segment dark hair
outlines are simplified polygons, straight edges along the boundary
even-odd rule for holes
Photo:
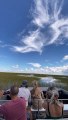
[[[14,96],[18,94],[19,90],[19,88],[15,85],[13,85],[10,90],[10,94]]]
[[[23,80],[21,87],[26,87],[27,89],[28,85],[28,81],[27,80]]]

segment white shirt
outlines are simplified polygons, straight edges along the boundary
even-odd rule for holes
[[[31,99],[31,94],[29,89],[25,87],[23,87],[19,88],[18,98],[19,97],[24,97],[26,101],[26,106],[28,106],[28,101],[32,100]]]

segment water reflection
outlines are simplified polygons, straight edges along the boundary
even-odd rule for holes
[[[39,81],[40,85],[43,86],[50,86],[63,87],[63,89],[66,85],[60,82],[58,82],[60,81],[52,77],[41,77]]]
[[[55,81],[57,80],[52,77],[42,77],[40,80],[40,82],[45,84],[52,83],[57,82]]]

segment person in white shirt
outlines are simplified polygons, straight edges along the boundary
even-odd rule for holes
[[[31,94],[29,89],[28,88],[28,81],[27,80],[23,80],[21,87],[19,88],[18,97],[22,97],[20,98],[24,97],[26,101],[26,107],[27,107],[29,102],[31,102]]]

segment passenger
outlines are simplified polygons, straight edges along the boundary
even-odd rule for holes
[[[57,90],[57,88],[53,86],[52,86],[48,87],[48,88],[46,92],[46,98],[50,99],[52,97],[52,93],[54,92],[51,91],[56,90]]]
[[[3,104],[3,105],[0,106],[0,114],[4,114],[3,115],[6,120],[26,120],[26,102],[24,98],[18,98],[18,96],[17,96],[19,91],[18,87],[14,85],[13,85],[10,90],[10,95],[12,100],[8,102]],[[3,95],[3,93],[1,90],[0,92],[0,97],[4,96]]]
[[[33,89],[31,91],[32,104],[32,108],[35,109],[42,109],[43,107],[43,99],[44,97],[41,89],[40,88],[39,86],[38,88],[38,82],[37,81],[33,81]]]
[[[28,106],[28,103],[32,102],[31,101],[31,94],[29,89],[28,88],[28,81],[27,80],[23,80],[21,87],[19,88],[18,97],[24,97],[26,101],[26,106]]]
[[[46,96],[45,94],[46,98],[44,101],[43,106],[45,110],[46,108],[46,117],[49,118],[50,118],[49,111],[49,105],[50,99],[52,95],[52,92],[49,87],[46,92]]]
[[[50,118],[49,107],[50,100],[52,96],[53,92],[53,90],[57,90],[58,89],[53,86],[52,86],[48,87],[48,88],[46,92],[46,99],[44,101],[43,106],[46,110],[46,117],[49,118]]]
[[[53,90],[53,94],[51,98],[51,100],[49,104],[49,111],[51,118],[62,118],[63,112],[63,103],[62,103],[58,100],[59,94],[57,90]]]

